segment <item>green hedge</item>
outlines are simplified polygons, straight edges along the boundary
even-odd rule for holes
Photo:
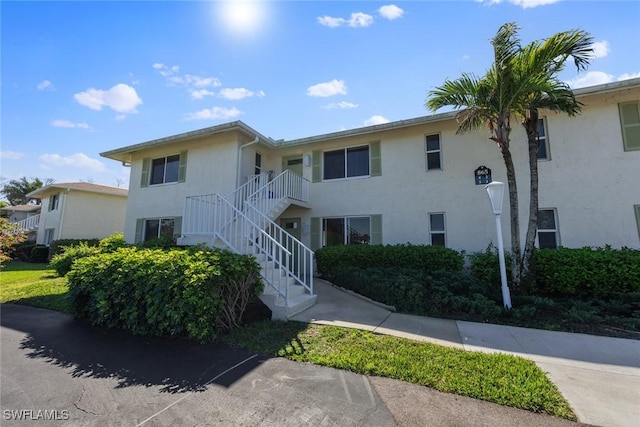
[[[61,239],[52,241],[50,245],[50,257],[53,258],[54,256],[64,252],[66,248],[71,247],[77,246],[81,244],[84,244],[91,247],[95,247],[99,245],[100,239]]]
[[[58,276],[65,276],[70,270],[74,261],[81,258],[102,253],[110,253],[120,248],[132,246],[124,242],[124,235],[121,233],[116,233],[93,244],[93,241],[87,242],[74,240],[67,246],[57,246],[57,254],[52,257],[50,263],[51,268],[55,269]]]
[[[533,259],[535,281],[531,291],[533,295],[556,297],[607,297],[618,293],[633,292],[640,292],[640,250],[624,248],[617,250],[607,246],[600,248],[577,248],[535,249]],[[490,247],[485,251],[469,255],[472,274],[477,278],[495,284],[500,284],[498,257],[494,248]],[[510,271],[510,257],[507,257],[507,271]]]
[[[159,336],[184,336],[203,342],[211,341],[221,331],[230,329],[239,325],[248,300],[260,294],[263,286],[259,275],[260,267],[252,256],[234,254],[228,251],[195,249],[190,250],[176,249],[169,250],[129,247],[118,249],[114,252],[99,254],[77,259],[68,275],[69,291],[73,313],[78,317],[90,320],[93,324],[128,330],[135,334]]]
[[[589,296],[600,297],[627,292],[640,292],[640,250],[624,248],[618,250],[608,247],[592,248],[587,247],[574,249],[566,248],[536,250],[534,254],[534,262],[536,274],[536,294],[552,296]]]
[[[333,282],[341,272],[350,267],[356,267],[361,269],[394,267],[418,270],[427,275],[436,270],[445,270],[458,271],[462,270],[464,263],[463,255],[454,250],[437,246],[402,244],[398,245],[350,245],[332,246],[319,249],[315,252],[316,262],[318,273],[324,278]]]

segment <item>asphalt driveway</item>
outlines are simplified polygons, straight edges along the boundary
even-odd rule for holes
[[[236,426],[315,426],[470,425],[512,426],[517,425],[576,425],[564,420],[443,393],[393,380],[367,377],[348,372],[262,356],[218,344],[199,345],[187,340],[146,338],[94,327],[58,312],[11,304],[0,305],[1,324],[0,375],[0,406],[3,426],[53,425],[58,426],[184,426],[209,425]]]

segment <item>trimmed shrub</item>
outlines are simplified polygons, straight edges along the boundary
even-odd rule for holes
[[[50,257],[52,258],[56,255],[62,253],[67,248],[79,245],[83,243],[88,246],[93,247],[97,247],[100,241],[99,239],[61,239],[52,241],[50,245]]]
[[[399,245],[348,245],[332,246],[319,249],[315,253],[317,269],[320,275],[328,280],[333,282],[341,272],[350,267],[355,267],[363,269],[372,268],[384,268],[391,267],[412,269],[421,271],[427,275],[436,270],[447,270],[458,271],[462,270],[464,263],[462,254],[452,249],[436,246],[401,244]]]
[[[424,288],[425,276],[421,271],[401,268],[380,268],[362,269],[355,267],[350,267],[340,272],[336,278],[335,284],[369,298],[375,301],[394,306],[400,311],[415,313],[421,313],[425,297]]]
[[[574,249],[567,248],[549,249],[539,249],[534,252],[534,261],[536,268],[536,294],[548,296],[588,296],[603,297],[626,292],[640,292],[640,250],[625,248],[617,250],[607,246],[600,248],[591,248],[587,247]]]
[[[202,342],[212,341],[219,332],[231,329],[239,325],[248,300],[260,294],[263,286],[260,277],[260,267],[253,257],[220,250],[189,250],[173,249],[169,250],[128,247],[109,253],[102,253],[78,259],[74,263],[68,275],[69,291],[73,313],[78,317],[89,319],[93,324],[128,330],[135,334],[158,336],[180,336],[192,338]]]
[[[471,254],[468,258],[469,258],[471,273],[475,278],[481,281],[494,284],[501,284],[498,253],[496,247],[490,244],[484,251]],[[508,253],[505,252],[505,263],[507,274],[507,281],[510,286],[512,280],[510,272],[512,267],[512,256]]]
[[[102,252],[112,252],[120,248],[132,246],[124,241],[124,233],[115,233],[108,237],[104,238],[99,241],[98,246]]]
[[[36,263],[46,263],[49,258],[49,247],[42,245],[36,245],[30,250],[29,262]]]
[[[177,247],[176,240],[175,238],[171,237],[164,236],[164,237],[155,238],[150,240],[141,242],[135,245],[141,248],[165,248],[165,249]]]
[[[29,262],[31,258],[31,252],[34,247],[36,247],[36,243],[32,241],[26,241],[13,246],[13,259],[25,262]]]
[[[83,242],[67,247],[58,247],[61,249],[57,255],[53,256],[50,262],[50,267],[54,269],[59,276],[65,276],[71,269],[73,263],[80,258],[86,257],[97,254],[101,252],[100,248],[95,246],[90,246]]]

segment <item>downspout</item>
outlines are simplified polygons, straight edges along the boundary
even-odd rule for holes
[[[250,142],[240,146],[238,150],[237,165],[237,177],[236,188],[240,186],[241,184],[241,171],[242,157],[243,149],[251,145],[258,143],[259,139],[256,135],[254,140]]]

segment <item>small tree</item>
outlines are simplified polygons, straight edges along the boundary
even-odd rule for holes
[[[30,180],[25,177],[15,180],[11,180],[2,186],[0,193],[6,198],[10,205],[14,206],[28,203],[27,194],[28,194],[42,187],[53,183],[53,179],[46,179],[44,182],[37,177],[31,180]]]
[[[15,223],[11,223],[5,218],[0,218],[0,266],[11,259],[11,254],[14,250],[14,246],[25,241],[27,237],[23,230]]]

